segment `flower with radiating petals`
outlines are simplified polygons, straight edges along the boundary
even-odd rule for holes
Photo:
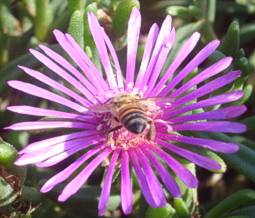
[[[108,163],[99,201],[99,215],[104,214],[110,194],[114,172],[120,169],[120,192],[122,209],[125,214],[131,213],[133,201],[131,171],[135,174],[142,193],[148,204],[152,207],[163,207],[167,201],[163,188],[167,189],[171,196],[177,197],[182,194],[172,174],[173,173],[189,188],[197,187],[199,180],[174,156],[178,156],[208,170],[219,170],[221,166],[218,162],[193,150],[196,147],[217,152],[228,153],[236,152],[239,148],[236,144],[186,135],[185,133],[191,131],[234,133],[240,133],[245,131],[245,126],[239,123],[225,120],[239,116],[247,109],[242,105],[220,107],[218,106],[235,101],[242,97],[242,91],[231,91],[221,94],[209,95],[215,91],[231,83],[240,76],[240,71],[233,71],[226,73],[220,73],[229,67],[232,61],[232,57],[225,57],[203,70],[184,83],[184,79],[211,55],[219,45],[219,40],[213,40],[192,57],[189,61],[185,61],[200,39],[200,33],[194,33],[184,43],[176,56],[164,74],[161,73],[175,39],[175,29],[171,24],[171,17],[167,16],[159,29],[157,24],[152,25],[148,34],[141,63],[137,68],[136,60],[141,22],[141,16],[137,8],[133,8],[128,24],[126,70],[121,69],[114,46],[92,12],[88,14],[89,26],[101,61],[102,69],[100,71],[70,35],[55,30],[54,34],[59,44],[72,60],[75,66],[53,50],[43,45],[39,46],[42,51],[31,49],[30,53],[54,73],[54,79],[44,73],[23,66],[19,66],[25,73],[44,84],[44,88],[23,81],[9,81],[10,86],[20,91],[49,101],[50,105],[57,103],[57,109],[48,109],[22,105],[8,107],[12,112],[52,119],[17,123],[6,128],[13,130],[42,130],[46,129],[65,130],[65,133],[27,145],[20,153],[20,156],[16,162],[17,165],[35,164],[39,167],[50,167],[81,151],[85,151],[67,167],[59,172],[47,181],[40,190],[46,193],[59,184],[64,182],[75,174],[65,186],[58,198],[59,201],[65,201],[77,192],[87,181],[93,172],[107,160]],[[134,100],[120,101],[125,96]],[[197,109],[204,109],[197,113],[190,113]],[[129,106],[124,112],[121,105]],[[62,83],[55,81],[61,77]]]

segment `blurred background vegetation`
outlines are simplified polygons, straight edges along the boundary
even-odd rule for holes
[[[39,69],[44,72],[45,70],[28,52],[28,48],[35,47],[40,43],[47,44],[53,49],[61,52],[52,35],[52,30],[56,28],[71,33],[100,69],[97,53],[88,29],[86,13],[92,10],[97,16],[111,38],[121,58],[121,62],[125,62],[125,45],[127,21],[132,7],[139,7],[143,17],[141,45],[138,52],[142,55],[144,39],[150,27],[153,22],[161,23],[167,14],[174,17],[174,25],[178,28],[175,45],[172,52],[168,58],[169,65],[183,41],[195,31],[199,31],[202,35],[201,47],[206,43],[215,38],[221,39],[222,43],[219,48],[209,59],[204,66],[214,62],[224,56],[232,56],[234,61],[230,68],[242,70],[242,76],[227,90],[244,89],[245,97],[234,104],[246,103],[248,109],[247,113],[240,118],[240,122],[247,124],[248,128],[247,133],[237,136],[229,136],[222,134],[212,134],[208,137],[240,143],[240,150],[237,154],[225,155],[206,154],[220,161],[223,167],[223,171],[214,173],[199,169],[195,169],[193,164],[185,164],[199,176],[200,184],[198,189],[187,189],[183,186],[183,197],[174,199],[169,196],[169,203],[166,208],[156,209],[148,208],[137,187],[135,187],[135,197],[134,213],[128,217],[137,218],[181,218],[194,217],[217,218],[224,217],[255,218],[255,212],[255,150],[255,118],[254,114],[255,106],[254,96],[255,74],[255,0],[139,0],[47,0],[0,0],[0,124],[1,128],[25,118],[6,111],[6,106],[19,104],[44,105],[48,103],[16,92],[7,87],[6,81],[13,79],[30,80],[16,66],[23,65]],[[40,218],[50,217],[55,218],[92,218],[97,217],[97,205],[100,192],[100,180],[103,174],[100,170],[95,173],[88,185],[66,203],[57,203],[56,198],[59,189],[55,190],[47,195],[43,195],[38,192],[42,183],[57,170],[64,166],[58,166],[50,170],[43,170],[32,167],[14,167],[13,163],[20,148],[30,142],[41,137],[39,133],[15,132],[8,132],[0,129],[2,139],[0,143],[0,218],[18,217],[27,218],[31,217]],[[125,217],[120,210],[120,202],[117,180],[108,207],[105,217]],[[50,133],[43,133],[46,138]]]

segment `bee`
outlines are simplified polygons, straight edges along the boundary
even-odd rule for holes
[[[123,127],[130,132],[134,134],[140,134],[147,130],[146,138],[149,140],[153,140],[155,137],[155,129],[154,120],[161,112],[160,108],[155,102],[169,103],[169,100],[166,98],[161,98],[157,97],[153,98],[143,98],[138,94],[130,93],[125,94],[118,94],[113,97],[103,104],[97,104],[90,107],[90,110],[97,113],[104,113],[109,112],[112,116],[114,121],[111,123],[114,123],[109,131],[112,132],[117,130]]]

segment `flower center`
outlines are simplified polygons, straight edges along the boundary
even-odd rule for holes
[[[118,94],[110,99],[104,106],[108,108],[107,112],[96,114],[100,117],[101,121],[98,126],[98,130],[103,132],[106,137],[106,143],[114,149],[119,148],[127,149],[131,147],[135,147],[145,143],[154,143],[156,134],[156,125],[165,121],[157,119],[159,115],[162,111],[160,107],[155,103],[154,99],[148,98],[142,99],[139,95],[131,93],[126,94]]]

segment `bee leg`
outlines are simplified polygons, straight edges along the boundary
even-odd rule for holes
[[[114,143],[113,136],[114,131],[118,130],[118,129],[122,128],[121,124],[120,126],[117,126],[109,130],[107,137],[107,144],[111,145],[111,147],[114,147]]]
[[[149,121],[148,124],[149,122],[149,128],[146,138],[151,141],[154,141],[156,136],[156,129],[155,125],[153,121]]]

